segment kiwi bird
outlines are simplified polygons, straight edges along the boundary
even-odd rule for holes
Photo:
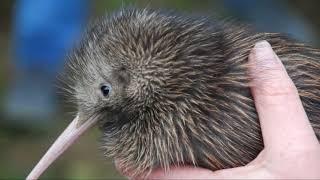
[[[191,165],[216,170],[241,166],[253,160],[264,147],[258,118],[249,88],[250,80],[248,73],[248,56],[251,49],[256,42],[267,39],[284,64],[289,75],[295,84],[311,124],[318,138],[320,137],[320,50],[303,44],[277,33],[262,33],[254,31],[250,27],[233,22],[226,22],[206,17],[197,17],[146,9],[123,9],[110,16],[99,19],[88,29],[80,44],[71,54],[64,75],[65,92],[76,105],[78,112],[76,117],[29,175],[27,179],[35,179],[86,130],[97,124],[102,132],[102,150],[106,156],[115,158],[120,169],[139,175],[149,172],[153,169],[159,167],[169,170],[171,165]]]

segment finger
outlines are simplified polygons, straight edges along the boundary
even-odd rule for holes
[[[214,177],[214,172],[210,170],[202,168],[193,167],[189,166],[186,166],[182,167],[171,167],[169,171],[165,172],[164,170],[160,168],[155,170],[151,172],[151,174],[147,176],[147,179],[213,179]]]
[[[235,168],[221,170],[214,172],[214,174],[212,177],[212,179],[275,179],[276,177],[269,171],[261,165],[248,165],[244,166]]]
[[[115,160],[115,164],[116,168],[120,173],[122,175],[130,179],[212,179],[209,177],[213,177],[213,171],[207,169],[191,166],[186,166],[176,167],[172,166],[168,171],[166,171],[162,168],[158,168],[154,170],[152,170],[150,174],[140,174],[138,177],[134,176],[136,177],[131,176],[135,173],[124,171],[123,170]]]
[[[147,175],[147,179],[258,179],[256,178],[270,179],[274,178],[271,173],[265,170],[265,168],[261,168],[261,166],[251,165],[253,166],[246,166],[228,169],[221,170],[213,172],[213,171],[201,168],[191,167],[185,166],[187,167],[179,167],[171,168],[170,171],[166,172],[162,169],[160,169],[153,171],[148,177]]]
[[[303,107],[296,88],[292,81],[289,77],[281,61],[273,51],[269,43],[265,41],[263,41],[256,44],[249,56],[249,66],[250,64],[249,72],[252,78],[252,87],[251,89],[260,121],[265,147],[277,150],[295,146],[296,147],[301,147],[314,145],[318,145],[317,139],[308,119]]]

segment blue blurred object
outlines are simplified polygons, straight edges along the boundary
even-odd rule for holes
[[[257,30],[267,32],[279,32],[288,34],[297,39],[306,42],[310,43],[314,43],[315,35],[310,24],[307,23],[305,19],[292,11],[288,9],[288,5],[285,1],[269,0],[223,0],[224,5],[227,10],[235,17],[237,17],[241,20],[254,25]]]
[[[89,8],[89,1],[85,0],[18,0],[14,12],[12,55],[16,72],[14,80],[9,88],[5,108],[8,119],[30,122],[36,122],[37,119],[43,122],[48,121],[53,118],[56,111],[56,101],[54,86],[53,82],[57,73],[60,69],[67,53],[79,37],[87,20]]]
[[[88,15],[88,0],[83,0],[19,0],[15,10],[16,13],[14,17],[14,28],[13,47],[17,68],[21,68],[24,70],[39,68],[44,68],[46,72],[53,72],[54,75],[59,68],[67,52],[79,36],[83,28],[82,28]]]

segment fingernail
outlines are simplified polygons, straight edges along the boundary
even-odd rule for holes
[[[254,47],[253,57],[254,57],[253,62],[254,62],[258,63],[256,65],[260,67],[268,67],[270,68],[278,65],[277,58],[271,46],[267,41],[263,40],[256,43]]]
[[[261,41],[260,41],[256,43],[254,47],[257,48],[271,48],[271,45],[265,40]]]
[[[267,55],[269,55],[269,57],[273,57],[270,55],[273,55],[273,51],[271,46],[267,41],[263,40],[264,41],[260,41],[255,44],[254,48],[256,52],[257,58],[262,59],[260,58],[265,59],[266,54]]]

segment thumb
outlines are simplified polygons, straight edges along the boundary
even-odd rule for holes
[[[264,142],[267,149],[272,149],[278,152],[286,147],[295,148],[300,148],[304,146],[310,147],[311,146],[317,146],[318,142],[301,102],[297,89],[287,73],[284,66],[267,41],[263,41],[256,44],[249,56],[249,72],[252,78],[252,84],[251,89],[261,126]]]

